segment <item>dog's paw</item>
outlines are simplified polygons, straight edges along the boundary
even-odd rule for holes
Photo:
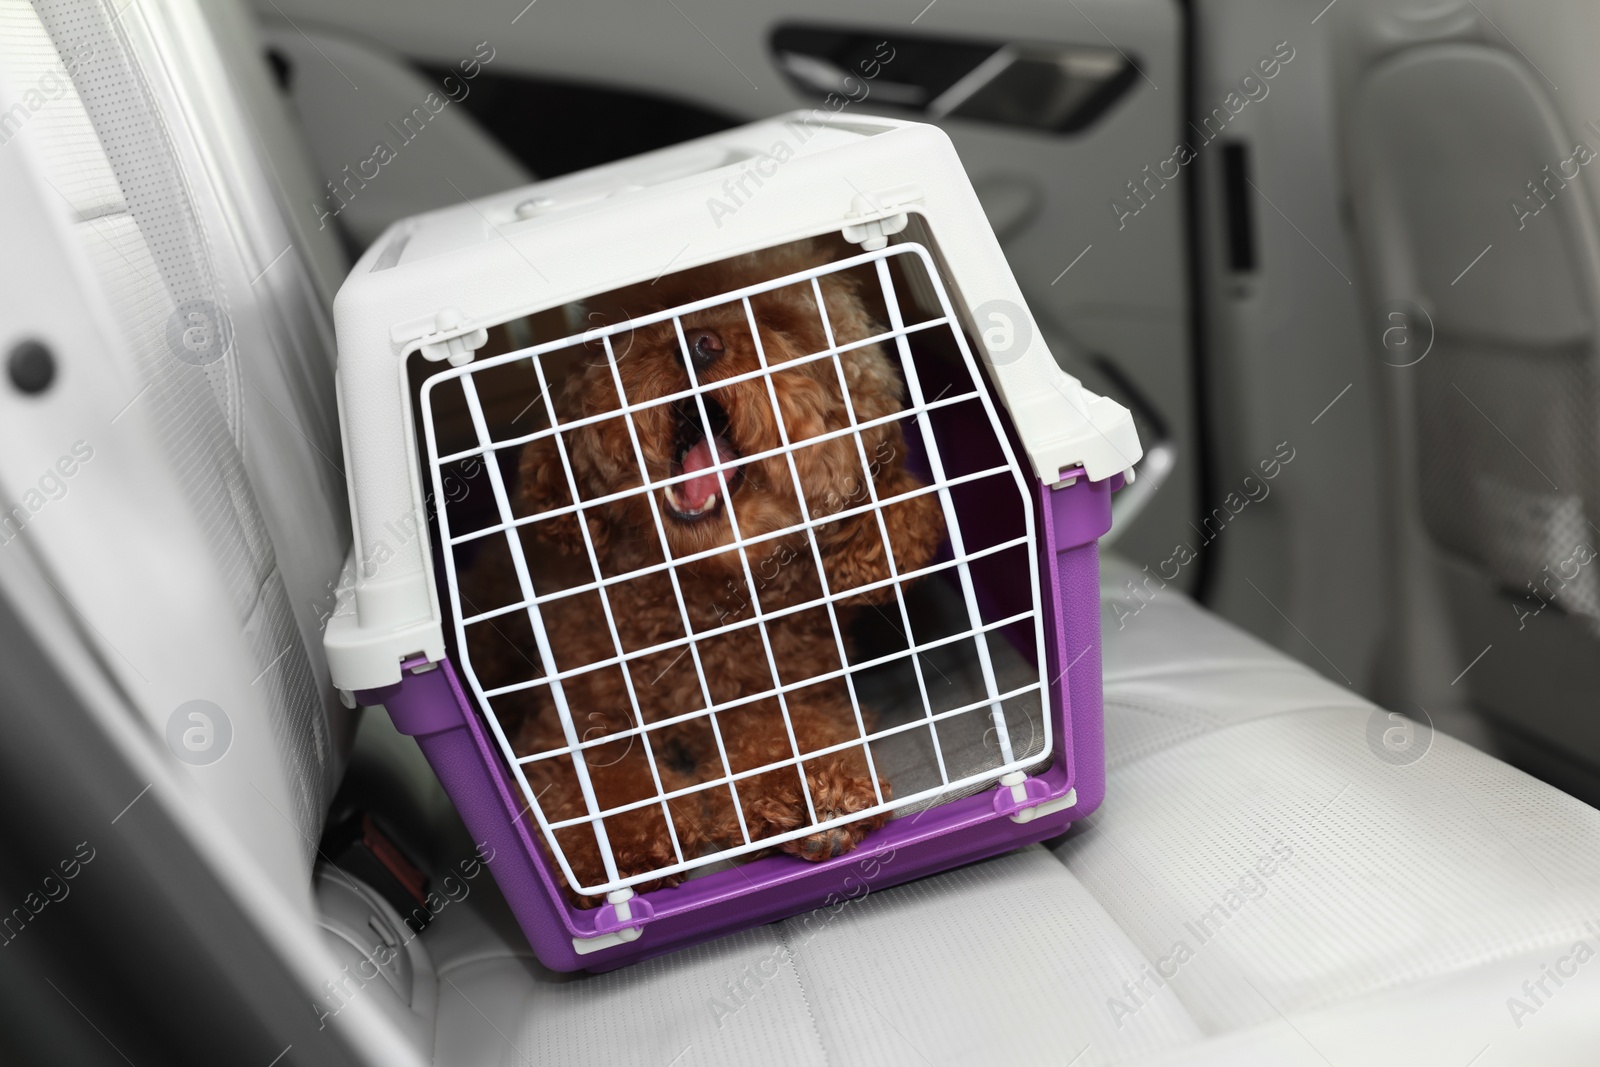
[[[870,777],[845,773],[836,768],[822,767],[807,773],[807,783],[818,822],[823,823],[876,806],[878,802]],[[886,812],[813,833],[781,844],[779,850],[813,862],[831,859],[854,849],[869,833],[889,821]],[[746,815],[758,824],[762,836],[770,836],[794,830],[810,823],[804,798],[796,787],[791,795],[765,797],[751,805]],[[879,779],[879,786],[886,801],[891,795],[889,782]],[[752,836],[758,833],[758,825],[751,825]]]
[[[676,865],[678,861],[670,842],[663,833],[660,837],[636,843],[628,850],[617,855],[617,866],[622,877],[628,877]],[[676,886],[683,880],[683,873],[677,873],[635,886],[636,892],[647,892],[654,889]],[[688,851],[688,845],[684,844],[686,858],[692,858],[695,853]]]

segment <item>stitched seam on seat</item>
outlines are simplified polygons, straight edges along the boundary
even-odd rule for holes
[[[1305,676],[1331,684],[1336,684],[1297,661],[1287,660],[1281,656],[1262,660],[1239,659],[1231,661],[1213,661],[1203,664],[1169,664],[1161,666],[1130,669],[1110,669],[1103,674],[1107,683],[1165,677],[1183,674],[1208,675],[1235,673],[1249,673],[1256,674],[1269,672]]]
[[[1142,697],[1138,699],[1122,696],[1110,696],[1105,698],[1107,707],[1123,707],[1176,721],[1188,721],[1181,717],[1183,712],[1192,712],[1197,718],[1202,718],[1214,729],[1221,729],[1227,726],[1238,726],[1258,720],[1312,710],[1334,710],[1344,707],[1364,713],[1370,706],[1364,701],[1360,704],[1304,704],[1237,720],[1230,720],[1217,712],[1180,701],[1164,701],[1158,697]]]
[[[1384,994],[1419,987],[1431,982],[1440,982],[1491,965],[1526,957],[1537,957],[1549,952],[1557,952],[1570,947],[1575,939],[1587,939],[1587,932],[1575,927],[1576,933],[1571,933],[1526,947],[1506,948],[1482,953],[1476,958],[1453,968],[1438,971],[1413,979],[1398,978],[1369,987],[1349,996],[1316,999],[1292,1009],[1305,1012],[1326,1010]]]
[[[791,948],[786,934],[781,932],[782,924],[778,924],[780,945],[782,946],[784,958],[794,976],[799,993],[824,1063],[830,1062],[828,1046],[822,1035],[806,989],[805,981],[797,964],[797,956]]]
[[[1574,937],[1582,938],[1586,934],[1580,929],[1576,934],[1570,931],[1565,936],[1554,936],[1537,944],[1488,952],[1455,968],[1442,970],[1413,979],[1399,978],[1373,985],[1349,995],[1310,999],[1306,1002],[1289,1006],[1288,1011],[1307,1013],[1331,1010],[1385,994],[1418,988],[1431,983],[1440,983],[1483,967],[1523,957],[1534,957],[1570,946]],[[1196,1013],[1198,1005],[1192,1006],[1184,996],[1178,984],[1168,982],[1164,987],[1203,1034],[1203,1041],[1249,1030],[1271,1020],[1223,1029],[1202,1026]],[[1091,883],[1084,882],[1084,886],[1104,911],[1108,919],[1121,930],[1121,924]],[[1155,968],[1130,936],[1127,941],[1147,967]],[[1100,833],[1112,847],[1116,847],[1104,830],[1085,820],[1087,831]],[[1052,856],[1070,872],[1070,867],[1051,849]],[[1271,1001],[1267,1001],[1281,1015],[1284,1011]]]
[[[1106,899],[1096,892],[1094,885],[1077,877],[1061,855],[1052,847],[1044,850],[1061,865],[1084,889],[1100,908],[1103,915],[1122,936],[1125,943],[1142,962],[1143,966],[1135,969],[1135,974],[1146,968],[1159,973],[1159,969],[1134,940],[1127,930],[1108,906]],[[1216,1035],[1202,1026],[1195,1008],[1182,995],[1177,986],[1169,981],[1161,985],[1169,992],[1184,1014],[1202,1035],[1202,1040]],[[1116,853],[1132,866],[1130,862],[1108,833],[1091,816],[1078,822],[1085,835],[1092,833],[1099,834]]]
[[[1136,756],[1124,763],[1119,763],[1114,770],[1120,771],[1135,763],[1197,740],[1201,737],[1209,737],[1222,732],[1288,716],[1316,712],[1339,711],[1352,711],[1359,712],[1365,710],[1361,705],[1341,705],[1323,704],[1275,711],[1243,720],[1223,724],[1214,729],[1195,736],[1181,739],[1173,744]],[[1112,769],[1108,767],[1108,777]]]
[[[1146,698],[1134,699],[1121,696],[1113,696],[1105,698],[1104,705],[1130,708],[1174,718],[1185,712],[1209,719],[1216,724],[1218,730],[1247,723],[1305,711],[1328,711],[1333,710],[1370,711],[1373,706],[1365,702],[1346,704],[1337,704],[1316,702],[1287,707],[1239,720],[1230,720],[1200,707],[1179,701],[1167,701],[1160,698]]]
[[[1192,717],[1198,717],[1219,727],[1226,724],[1227,720],[1216,713],[1188,704],[1176,701],[1164,702],[1155,700],[1143,701],[1119,697],[1106,697],[1104,705],[1146,712],[1174,721],[1192,722]]]
[[[1117,752],[1107,751],[1105,757],[1107,772],[1118,769],[1143,756],[1165,750],[1185,741],[1213,732],[1226,723],[1218,716],[1182,705],[1178,705],[1183,711],[1114,698],[1105,701],[1105,707],[1114,707],[1151,716],[1166,724],[1168,736],[1145,739],[1142,743],[1132,743],[1118,747]]]

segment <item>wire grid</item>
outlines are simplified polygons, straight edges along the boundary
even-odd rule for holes
[[[451,531],[448,505],[436,510],[455,634],[465,675],[548,846],[569,884],[580,893],[597,896],[759,851],[805,836],[977,787],[1049,757],[1053,746],[1031,489],[1015,457],[929,251],[918,243],[905,242],[630,320],[440,371],[423,382],[420,400],[434,501],[443,501],[446,465],[482,456],[499,521],[459,535]],[[632,414],[692,398],[705,431],[711,428],[703,394],[754,378],[764,379],[780,437],[780,447],[724,461],[714,446],[711,467],[727,493],[724,471],[779,455],[785,456],[803,520],[759,537],[742,537],[731,501],[725,506],[734,539],[701,552],[675,556],[667,543],[657,492],[706,472],[650,479]],[[909,417],[917,428],[933,480],[926,486],[891,498],[890,504],[936,493],[944,516],[951,557],[902,575],[887,551],[890,577],[837,592],[830,590],[815,528],[871,512],[886,547],[890,541],[860,432]],[[741,303],[760,363],[758,370],[701,385],[690,358],[681,360],[692,384],[685,390],[636,402],[625,395],[611,338],[670,319],[686,357],[683,316],[736,302]],[[853,436],[869,501],[826,514],[809,509],[770,374],[818,361],[831,361],[848,411],[848,425],[803,440],[803,446]],[[579,493],[562,433],[619,416],[624,419],[642,484],[586,500]],[[663,562],[606,576],[581,512],[642,493],[650,503]],[[541,356],[593,342],[604,346],[619,406],[598,415],[558,421]],[[810,284],[827,343],[819,352],[769,366],[750,297],[800,283]],[[736,549],[755,611],[747,617],[710,630],[694,631],[676,569]],[[495,452],[553,436],[573,503],[527,516],[514,516]],[[526,614],[543,674],[530,680],[485,688],[469,655],[466,627],[516,612]],[[654,573],[668,576],[685,635],[625,653],[607,590]],[[495,441],[473,376],[520,359],[534,369],[550,425],[532,433]],[[535,591],[518,529],[565,514],[576,515],[593,580],[545,593]],[[960,485],[1009,474],[1022,498],[1025,529],[1021,535],[969,552],[950,491]],[[822,595],[772,611],[759,607],[749,551],[800,531],[805,532]],[[722,702],[713,701],[697,642],[752,626],[758,632],[774,686]],[[598,593],[615,655],[558,670],[541,609],[558,599]],[[888,331],[847,343],[837,341],[818,279],[867,264],[873,266],[890,320]],[[505,538],[519,588],[515,602],[468,616],[462,612],[454,547],[497,535]],[[828,613],[841,668],[783,684],[767,626],[818,606]],[[878,803],[870,808],[819,821],[802,762],[854,747],[864,754]],[[789,758],[738,772],[731,770],[718,714],[753,702],[776,699],[787,734]],[[810,823],[784,834],[752,838],[744,819],[737,783],[787,767],[798,770]],[[664,789],[650,735],[674,724],[709,718],[723,776],[674,791]],[[787,705],[789,692],[842,678],[850,698],[857,736],[832,746],[800,752]],[[717,787],[729,789],[744,841],[708,855],[684,856],[668,801]],[[703,706],[645,723],[628,663],[673,650],[690,656]],[[981,404],[1005,462],[961,475],[947,475],[930,415],[941,409],[975,401]],[[840,357],[873,344],[894,352],[911,401],[903,410],[872,420],[858,420]],[[563,684],[573,677],[614,666],[620,669],[631,705],[631,728],[582,741]],[[656,796],[605,808],[596,795],[582,753],[638,735],[650,764]],[[908,647],[851,663],[835,604],[879,590],[891,590]],[[921,718],[869,732],[852,675],[909,657],[923,711]],[[675,863],[626,875],[618,871],[603,819],[658,804],[670,835]],[[871,744],[914,729],[928,731],[941,784],[892,799],[882,796]],[[547,687],[561,724],[564,746],[526,756],[516,755],[490,699],[539,687]],[[976,650],[985,691],[982,699],[934,713],[922,669],[922,655],[968,639]],[[1031,608],[1002,618],[984,620],[970,564],[1021,547],[1028,561]],[[901,583],[939,574],[954,578],[966,608],[966,628],[919,643]],[[946,765],[936,724],[987,707],[1001,758],[996,765],[952,780]],[[909,345],[913,335],[947,327],[960,352],[968,391],[927,399]],[[569,756],[586,807],[584,816],[549,821],[524,769],[534,761]],[[1022,623],[1031,623],[1038,674],[1023,685],[1001,689],[989,654],[989,635]],[[438,450],[432,400],[436,385],[459,379],[477,445],[442,456]],[[887,261],[896,256],[917,257],[937,299],[939,314],[915,324],[905,323]],[[592,828],[608,880],[598,886],[581,885],[554,833],[581,824]],[[1017,755],[1011,742],[1003,704],[1036,693],[1042,728],[1042,748]]]

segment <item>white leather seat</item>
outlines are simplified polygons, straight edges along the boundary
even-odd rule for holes
[[[1384,731],[1405,728],[1403,722],[1175,597],[1149,605],[1120,635],[1107,626],[1108,796],[1088,831],[1055,850],[1153,963],[1184,940],[1194,953],[1168,984],[1227,1063],[1253,1049],[1261,1062],[1466,1062],[1490,1045],[1497,1055],[1479,1062],[1555,1063],[1591,1061],[1600,976],[1583,972],[1539,1006],[1520,987],[1583,941],[1600,950],[1600,925],[1591,931],[1600,894],[1600,812],[1452,738],[1413,725],[1409,751],[1384,746]],[[1278,842],[1293,855],[1267,876],[1247,877]],[[1507,1004],[1515,995],[1537,1011],[1539,1024]],[[1201,1056],[1199,1047],[1173,1061]]]
[[[1405,724],[1176,595],[1164,593],[1118,630],[1109,606],[1104,613],[1109,792],[1101,810],[1050,848],[1039,846],[603,976],[556,976],[537,965],[492,891],[440,916],[425,938],[442,979],[436,1062],[685,1063],[1189,1063],[1466,1063],[1489,1046],[1504,1063],[1591,1063],[1600,968],[1579,968],[1538,1005],[1520,988],[1583,943],[1599,949],[1600,813],[1453,739],[1415,727],[1409,754],[1383,747],[1382,732]],[[1103,587],[1116,592],[1130,572],[1108,560]],[[1532,1009],[1512,1016],[1510,996]]]
[[[0,0],[0,63],[8,93],[6,161],[25,196],[12,209],[31,223],[8,231],[7,292],[0,313],[6,346],[31,336],[50,346],[60,371],[50,388],[31,398],[8,388],[0,421],[0,481],[14,502],[79,438],[81,466],[50,511],[36,507],[8,564],[8,593],[40,613],[67,605],[89,625],[108,680],[123,691],[150,736],[164,739],[173,712],[191,700],[207,701],[217,738],[229,724],[231,763],[199,761],[179,774],[249,839],[268,876],[304,907],[317,834],[340,775],[353,723],[334,695],[320,651],[320,628],[350,535],[340,465],[328,302],[346,266],[336,245],[286,208],[314,187],[253,40],[242,57],[217,46],[240,40],[242,11],[222,5],[203,22],[190,5],[153,3],[117,12],[68,0]],[[69,83],[62,56],[75,57]]]

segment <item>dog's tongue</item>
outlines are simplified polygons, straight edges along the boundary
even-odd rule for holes
[[[682,473],[687,475],[705,472],[676,485],[676,495],[684,507],[692,511],[697,511],[705,507],[712,496],[721,490],[721,484],[713,465],[712,443],[715,443],[721,462],[726,465],[736,458],[737,454],[731,446],[719,436],[712,439],[702,439],[682,457]]]

